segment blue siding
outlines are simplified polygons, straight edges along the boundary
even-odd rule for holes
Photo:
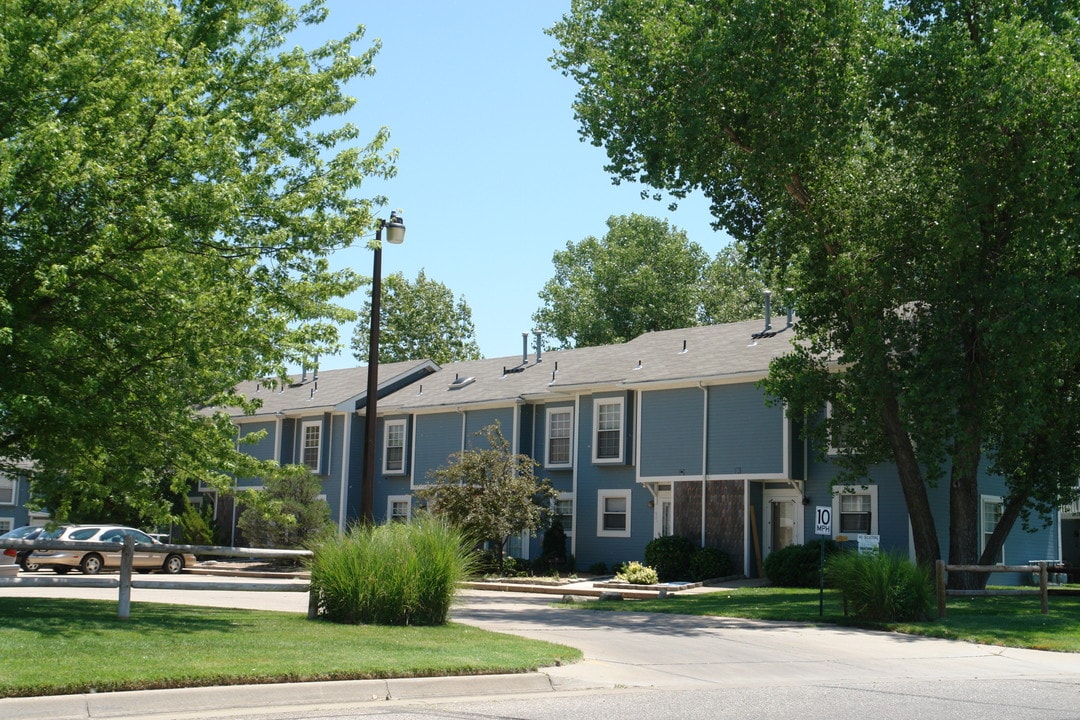
[[[412,476],[414,485],[421,485],[427,482],[427,473],[448,463],[450,455],[460,451],[462,443],[462,416],[455,412],[432,415],[421,415],[416,417],[414,442],[415,444],[414,463]]]
[[[642,476],[647,477],[688,475],[693,476],[702,475],[702,452],[704,412],[704,392],[697,388],[645,392],[641,396],[640,459]]]
[[[514,428],[514,407],[477,411],[470,411],[466,413],[466,432],[465,443],[467,448],[476,447],[478,442],[482,448],[487,446],[486,440],[481,433],[487,427],[498,422],[503,437],[512,443]]]
[[[783,409],[780,405],[767,406],[762,391],[750,384],[710,386],[708,404],[708,425],[709,429],[707,471],[711,475],[781,474],[784,470],[784,460]]]
[[[247,423],[240,426],[239,434],[241,439],[258,432],[265,431],[265,437],[251,444],[243,442],[239,444],[240,451],[259,460],[275,460],[274,453],[276,430],[276,423],[272,421],[265,422]]]
[[[581,440],[576,437],[572,437],[572,466],[551,468],[545,467],[547,448],[546,444],[547,436],[548,410],[553,409],[574,410],[574,403],[561,402],[537,406],[535,413],[535,421],[530,435],[532,446],[536,451],[531,455],[539,464],[535,471],[538,477],[547,478],[554,488],[561,492],[573,492],[573,462],[580,462],[580,457],[576,454]]]
[[[647,506],[652,495],[644,488],[624,479],[627,468],[599,468],[600,472],[587,483],[580,483],[577,498],[575,534],[576,540],[576,565],[579,570],[586,570],[595,563],[604,563],[610,570],[618,563],[644,559],[644,547],[653,536],[653,509]],[[630,507],[630,527],[632,536],[628,538],[598,536],[598,490],[603,489],[627,489],[631,489]]]

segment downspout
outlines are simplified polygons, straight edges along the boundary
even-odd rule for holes
[[[349,438],[351,437],[353,413],[346,413],[343,435],[342,470],[340,482],[339,517],[338,522],[339,532],[344,531],[346,524],[346,510],[347,496],[350,462],[350,445]]]
[[[578,495],[578,479],[580,460],[579,456],[581,443],[579,434],[580,428],[580,393],[574,397],[574,420],[572,450],[574,454],[572,468],[572,523],[574,530],[571,540],[571,553],[576,559],[577,555],[577,539],[579,532],[578,510],[580,499]]]
[[[707,453],[708,431],[708,391],[701,381],[698,381],[698,387],[703,391],[703,423],[701,457],[701,462],[702,474],[701,481],[702,485],[700,543],[701,547],[705,547],[706,537],[706,502],[707,480]]]

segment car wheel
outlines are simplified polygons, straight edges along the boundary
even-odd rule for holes
[[[65,567],[55,567],[53,569],[56,574],[63,575],[67,574],[71,568]]]
[[[166,573],[171,574],[179,574],[184,568],[184,560],[182,556],[174,554],[167,556],[162,566],[162,570]]]
[[[23,558],[19,564],[23,571],[30,572],[36,572],[40,567],[38,563],[33,561],[29,560],[29,558]]]
[[[94,554],[89,554],[84,556],[80,564],[80,568],[83,574],[92,575],[98,574],[102,568],[103,563],[101,556]]]

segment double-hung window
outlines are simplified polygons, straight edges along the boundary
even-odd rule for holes
[[[302,437],[301,460],[303,464],[314,472],[318,472],[321,465],[321,439],[322,422],[304,422],[301,429]]]
[[[407,495],[393,495],[388,497],[387,506],[387,517],[389,522],[406,522],[410,519],[411,509],[411,496]]]
[[[572,465],[572,444],[573,412],[572,408],[549,408],[547,416],[547,451],[546,466],[551,467],[568,467]]]
[[[558,519],[566,535],[569,537],[573,535],[574,505],[573,493],[560,493],[558,497],[554,502],[553,511],[554,516]]]
[[[980,499],[981,540],[980,551],[985,551],[986,547],[993,532],[1001,518],[1003,510],[1003,501],[1001,497],[983,495]],[[993,560],[994,564],[1004,564],[1004,543]]]
[[[865,486],[856,485],[838,486],[833,488],[833,534],[853,536],[860,534],[878,535],[878,486],[870,484]]]
[[[17,479],[4,475],[0,475],[0,505],[14,505],[16,501],[17,489]]]
[[[631,490],[599,490],[598,496],[597,536],[602,537],[631,537],[630,508]]]
[[[383,469],[385,473],[404,473],[404,465],[406,430],[406,420],[392,420],[386,422],[385,427],[384,440]]]
[[[594,443],[593,460],[599,462],[621,462],[623,455],[624,402],[622,398],[603,398],[594,400]]]

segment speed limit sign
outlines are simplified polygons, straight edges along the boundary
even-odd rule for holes
[[[817,506],[816,511],[816,535],[832,535],[832,508],[829,506]]]

